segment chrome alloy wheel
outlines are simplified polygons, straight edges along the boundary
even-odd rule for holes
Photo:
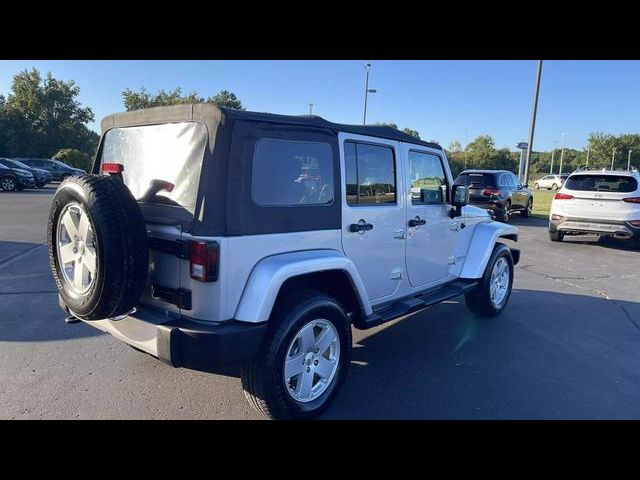
[[[288,348],[284,359],[283,374],[286,389],[291,398],[299,402],[307,403],[314,400],[324,393],[333,380],[337,371],[340,358],[340,339],[337,331],[331,322],[323,319],[315,319],[304,325],[295,335]]]
[[[491,273],[490,292],[490,298],[493,305],[499,308],[506,297],[509,287],[510,274],[508,262],[501,256],[495,264]]]
[[[1,188],[2,190],[7,191],[12,191],[14,190],[16,186],[15,182],[12,178],[8,177],[5,177],[2,181]]]
[[[97,266],[97,259],[94,232],[88,215],[81,205],[77,203],[69,203],[58,217],[56,238],[57,256],[64,280],[73,292],[77,294],[85,293],[94,284]]]

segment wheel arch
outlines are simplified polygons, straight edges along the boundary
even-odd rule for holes
[[[268,321],[274,306],[287,294],[297,289],[316,289],[332,296],[346,309],[353,321],[372,313],[364,285],[352,261],[339,252],[332,250],[314,250],[274,255],[263,259],[255,265],[249,277],[234,316],[236,320],[254,323]]]
[[[472,279],[481,278],[495,246],[499,239],[505,239],[517,242],[518,238],[518,230],[515,226],[494,221],[479,224],[476,228],[471,239],[465,262],[461,271],[460,278],[465,278]],[[514,265],[518,263],[520,256],[520,250],[509,247],[513,257]]]

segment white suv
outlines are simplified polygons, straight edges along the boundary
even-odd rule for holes
[[[534,189],[537,190],[543,188],[547,189],[556,190],[560,188],[563,184],[568,176],[569,175],[548,175],[538,180],[534,184]]]
[[[640,247],[640,177],[637,171],[602,171],[579,171],[571,174],[564,185],[555,195],[551,205],[549,220],[549,236],[552,241],[562,241],[565,235],[573,235],[596,234],[602,237],[610,237],[632,241],[635,247]]]
[[[299,117],[227,110],[206,103],[155,108],[108,116],[102,123],[102,134],[92,174],[72,176],[59,186],[52,203],[48,224],[49,259],[62,307],[72,323],[79,319],[175,367],[214,370],[223,365],[242,364],[242,384],[249,402],[260,411],[273,418],[315,416],[330,403],[346,376],[351,356],[351,328],[366,329],[463,294],[470,311],[481,316],[497,316],[508,304],[519,251],[502,242],[517,241],[517,227],[493,221],[486,210],[468,205],[468,187],[454,184],[445,152],[439,145],[422,141],[389,127],[336,124],[314,116]]]

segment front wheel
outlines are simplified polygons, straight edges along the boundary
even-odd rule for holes
[[[274,322],[266,335],[257,357],[242,366],[242,384],[246,398],[257,411],[268,417],[277,419],[296,418],[310,418],[318,415],[328,406],[337,393],[346,376],[351,358],[352,339],[350,322],[342,307],[333,298],[318,292],[307,291],[293,293],[278,306],[270,322]]]
[[[472,291],[465,295],[465,302],[470,311],[479,316],[484,317],[494,317],[501,313],[507,305],[512,289],[514,267],[511,252],[507,246],[498,242],[494,247],[494,249],[478,286]]]

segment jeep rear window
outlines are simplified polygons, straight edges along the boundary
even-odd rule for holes
[[[206,128],[202,124],[195,122],[183,122],[179,123],[113,128],[106,133],[103,145],[101,163],[118,163],[124,165],[123,180],[135,198],[151,203],[180,207],[194,213],[200,178],[201,169],[207,138]],[[164,189],[151,196],[146,194],[153,180],[161,180],[175,185],[170,193]]]
[[[575,175],[569,177],[564,184],[566,189],[580,191],[598,191],[624,193],[634,192],[638,186],[637,182],[634,178],[629,176],[607,175]]]

